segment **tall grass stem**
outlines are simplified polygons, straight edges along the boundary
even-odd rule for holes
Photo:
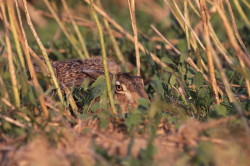
[[[85,56],[85,58],[90,58],[86,44],[84,38],[82,36],[77,24],[76,23],[72,16],[71,12],[70,12],[67,4],[65,0],[61,0],[65,10],[67,14],[68,15],[71,22],[78,38],[80,42],[81,46]]]
[[[200,0],[200,7],[202,19],[204,31],[204,40],[206,44],[206,52],[208,63],[209,73],[210,77],[210,81],[212,88],[216,103],[220,103],[220,100],[218,94],[217,82],[216,80],[214,67],[212,54],[211,53],[212,45],[210,39],[210,35],[209,28],[208,24],[209,20],[208,12],[205,0]]]
[[[34,85],[35,91],[38,97],[42,110],[45,117],[46,118],[48,119],[49,117],[49,113],[47,108],[45,102],[43,91],[38,81],[34,67],[32,63],[28,49],[29,48],[27,38],[24,30],[19,7],[17,0],[15,0],[16,8],[18,16],[20,27],[22,33],[22,37],[20,34],[19,38],[19,42],[20,41],[25,55],[26,61],[28,66],[32,81],[33,81]]]
[[[8,60],[9,70],[12,86],[13,93],[14,97],[15,105],[18,107],[22,106],[21,105],[20,96],[19,92],[17,79],[16,74],[16,70],[14,65],[13,58],[12,50],[9,35],[9,29],[6,27],[8,23],[6,14],[5,7],[3,2],[4,1],[0,2],[1,8],[5,29],[5,39],[7,51],[8,56]]]
[[[45,48],[42,43],[34,27],[32,22],[27,8],[27,4],[26,0],[22,0],[24,5],[25,13],[27,21],[28,24],[36,41],[38,45],[41,50],[43,56],[47,65],[48,69],[50,73],[54,84],[57,91],[58,96],[61,102],[64,103],[62,92],[60,88],[59,84],[55,75],[55,73],[51,64],[47,53]]]
[[[128,0],[129,11],[130,13],[132,27],[134,34],[134,43],[135,47],[136,59],[137,75],[138,76],[140,76],[140,67],[141,65],[140,60],[140,56],[138,42],[138,35],[136,22],[135,11],[135,1],[133,0]]]
[[[105,45],[104,40],[104,38],[101,24],[95,11],[93,0],[91,0],[90,3],[90,8],[91,14],[95,21],[98,29],[100,44],[101,44],[102,56],[103,65],[105,77],[107,89],[107,92],[110,103],[112,114],[117,114],[117,112],[115,106],[113,97],[111,89],[111,83],[108,70],[107,58]]]
[[[97,12],[101,15],[118,30],[126,37],[131,41],[134,43],[135,41],[134,42],[134,37],[121,27],[115,20],[110,17],[107,13],[97,6],[93,4],[93,6],[96,11]],[[148,51],[141,43],[138,43],[139,49],[144,53],[149,53],[149,54],[154,62],[164,68],[169,68],[171,71],[171,69],[166,63],[162,62],[160,58],[159,58],[154,54],[153,53]],[[86,2],[89,4],[90,4],[90,1],[88,0],[83,0]]]
[[[77,43],[75,37],[69,34],[66,28],[60,20],[56,13],[52,7],[48,0],[44,0],[45,3],[48,8],[56,21],[57,22],[59,26],[62,30],[67,39],[68,39],[72,46],[76,51],[80,57],[80,58],[84,59],[87,57],[84,57],[84,56],[79,48],[78,49]]]

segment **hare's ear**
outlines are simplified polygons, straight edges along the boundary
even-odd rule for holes
[[[140,84],[144,87],[144,83],[143,78],[139,76],[135,76],[136,80],[136,82]]]
[[[86,69],[82,71],[89,76],[91,78],[95,80],[99,77],[105,74],[104,73],[104,72],[96,70],[89,69]]]

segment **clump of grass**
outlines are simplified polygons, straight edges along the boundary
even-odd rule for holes
[[[44,163],[51,166],[51,162],[75,165],[149,165],[221,165],[226,160],[230,160],[235,165],[249,165],[249,109],[250,103],[249,80],[249,47],[237,31],[248,25],[249,6],[247,2],[229,1],[181,1],[165,0],[161,2],[155,1],[136,1],[120,2],[112,0],[95,3],[91,0],[77,1],[73,4],[66,0],[58,1],[57,9],[47,0],[33,2],[24,0],[20,1],[0,1],[1,10],[0,17],[5,29],[0,29],[0,42],[1,46],[0,57],[0,135],[4,149],[4,161],[0,156],[0,162],[6,165],[20,162],[27,163]],[[123,65],[125,72],[128,64],[132,67],[133,72],[144,77],[145,89],[150,97],[151,101],[139,99],[137,108],[132,110],[123,118],[118,118],[119,108],[113,98],[110,78],[107,68],[107,57],[113,58]],[[85,80],[81,87],[65,88],[62,92],[53,69],[50,63],[50,59],[88,58],[95,52],[101,52],[104,67],[105,77],[100,77],[88,88],[89,81]],[[45,29],[35,25],[30,17],[29,4],[50,23]],[[33,64],[38,61],[48,74],[36,74]],[[48,33],[59,27],[63,32],[57,34],[57,41],[53,39],[54,34]],[[156,7],[152,11],[166,11],[167,15],[159,16],[162,12],[150,13],[147,6]],[[124,9],[117,13],[112,13],[120,4]],[[39,49],[47,64],[39,60]],[[50,42],[42,44],[43,38],[51,38]],[[41,160],[39,153],[48,156]],[[63,10],[67,15],[57,12]],[[26,17],[22,17],[23,11]]]

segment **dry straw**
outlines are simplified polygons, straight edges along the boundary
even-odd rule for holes
[[[101,24],[95,11],[94,4],[92,0],[90,2],[90,8],[91,14],[94,19],[96,23],[99,35],[100,45],[101,43],[102,54],[102,58],[104,71],[106,83],[107,88],[107,92],[110,103],[112,114],[117,114],[117,112],[115,106],[113,97],[111,89],[111,83],[108,70],[107,58],[105,45],[104,40],[104,38]]]
[[[63,5],[66,12],[69,17],[75,31],[79,40],[85,56],[83,57],[88,58],[90,57],[86,46],[84,38],[83,38],[79,29],[74,19],[73,20],[73,16],[72,16],[70,11],[69,10],[68,6],[65,0],[61,0]]]
[[[61,21],[52,7],[48,0],[44,0],[44,1],[51,13],[58,24],[62,30],[66,37],[70,42],[73,47],[77,52],[79,54],[80,58],[84,59],[88,57],[86,57],[84,56],[81,51],[77,45],[77,42],[74,36],[69,33],[66,28]]]
[[[59,86],[59,84],[55,75],[55,73],[48,57],[48,55],[45,48],[42,43],[36,31],[32,22],[27,8],[27,4],[26,0],[23,0],[24,10],[25,8],[25,13],[27,21],[28,24],[36,41],[38,45],[41,50],[43,56],[47,65],[48,69],[50,73],[54,84],[58,94],[59,98],[62,103],[64,103],[62,92]],[[27,49],[28,51],[28,46]]]
[[[140,76],[140,56],[139,52],[138,39],[138,35],[136,23],[135,10],[135,1],[133,0],[128,0],[128,3],[130,14],[131,19],[132,27],[134,34],[134,43],[135,47],[136,59],[137,75],[138,76]]]
[[[225,28],[225,30],[229,39],[229,41],[231,44],[236,53],[236,55],[239,61],[241,68],[243,72],[243,76],[248,74],[245,72],[247,71],[246,66],[249,68],[250,68],[250,61],[249,59],[244,52],[243,52],[238,43],[235,36],[230,24],[228,20],[224,10],[222,8],[220,3],[216,3],[216,8],[219,15]],[[246,77],[246,80],[245,80],[248,93],[250,99],[250,82]]]
[[[208,24],[209,21],[207,20],[209,19],[208,12],[206,4],[207,3],[203,0],[201,0],[200,3],[200,7],[202,19],[204,30],[204,38],[206,45],[206,52],[208,63],[210,77],[210,81],[215,98],[216,103],[220,103],[220,100],[218,94],[217,82],[216,80],[214,67],[212,55],[211,51],[212,49],[212,45],[210,39],[210,34]]]
[[[107,13],[97,6],[93,4],[93,6],[96,11],[97,12],[102,16],[111,24],[126,37],[131,41],[134,43],[135,41],[134,42],[134,37],[125,30],[114,20],[110,17]],[[154,54],[150,52],[145,48],[144,47],[140,42],[138,42],[138,46],[140,50],[144,53],[149,53],[154,62],[161,66],[162,67],[170,68],[168,66],[168,65],[161,61],[161,59],[160,59]],[[88,0],[83,0],[86,2],[89,4],[90,4],[90,1]]]
[[[25,61],[24,59],[23,52],[22,52],[20,44],[18,40],[17,26],[17,22],[14,9],[13,4],[11,1],[7,1],[7,5],[9,16],[10,23],[11,29],[13,35],[16,48],[20,63],[23,70],[24,71],[26,71]]]
[[[5,38],[7,50],[8,56],[8,60],[9,70],[12,86],[13,93],[15,101],[15,105],[18,107],[22,106],[21,105],[21,103],[19,95],[18,85],[16,75],[16,70],[14,65],[13,58],[12,50],[9,35],[9,30],[6,26],[8,21],[7,20],[5,8],[3,1],[0,1],[1,9],[4,23],[5,27]]]
[[[104,20],[104,24],[106,29],[107,29],[110,39],[112,43],[112,45],[118,59],[122,64],[126,71],[126,69],[125,64],[125,62],[126,64],[125,59],[118,45],[118,43],[115,38],[112,30],[109,24],[109,23],[106,18],[102,19]],[[103,8],[101,2],[102,1],[98,1],[100,7]]]
[[[40,85],[37,78],[36,73],[34,69],[28,49],[29,49],[27,38],[24,30],[22,21],[19,6],[17,0],[15,0],[17,13],[18,15],[20,27],[22,33],[22,37],[20,34],[19,37],[19,41],[20,41],[25,55],[26,61],[28,66],[32,81],[33,81],[34,85],[35,91],[37,95],[44,114],[45,118],[48,118],[49,117],[49,113],[45,103],[44,96],[42,89],[40,86]]]

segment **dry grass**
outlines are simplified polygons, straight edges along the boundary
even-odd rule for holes
[[[188,0],[184,1],[172,0],[152,1],[154,0],[102,1],[85,0],[73,2],[66,0],[56,1],[40,0],[42,1],[10,0],[1,2],[0,20],[3,26],[0,31],[0,162],[2,166],[17,165],[38,165],[42,166],[53,165],[211,165],[250,165],[250,144],[249,140],[250,134],[249,124],[250,120],[250,83],[249,34],[249,2],[234,0],[235,1],[221,0],[217,1],[203,0]],[[130,71],[144,78],[145,88],[151,101],[139,100],[139,106],[125,115],[119,115],[120,108],[113,98],[112,85],[107,67],[107,58],[114,59],[123,66],[123,71]],[[89,58],[94,54],[102,55],[105,77],[105,81],[98,80],[89,88],[86,80],[81,87],[67,88],[59,83],[50,60],[61,60],[75,58]],[[35,67],[41,68],[42,73],[35,73]],[[46,64],[40,59],[41,54]]]

